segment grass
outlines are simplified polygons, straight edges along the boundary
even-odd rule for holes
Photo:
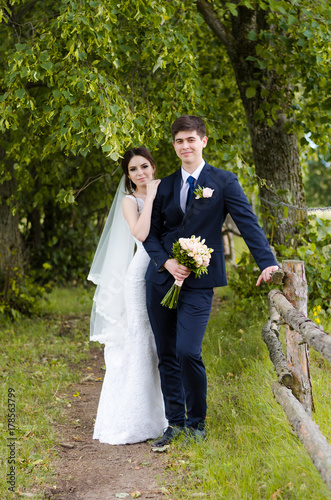
[[[208,416],[207,420],[208,440],[200,445],[193,445],[188,449],[175,448],[171,456],[171,466],[182,480],[172,488],[171,495],[177,500],[199,497],[209,499],[241,500],[248,499],[261,500],[290,499],[313,500],[330,499],[331,495],[301,443],[292,431],[285,414],[272,395],[271,386],[276,376],[261,335],[262,327],[267,318],[267,305],[263,311],[248,302],[245,311],[236,310],[232,298],[221,303],[220,310],[212,315],[204,341],[203,354],[208,376]],[[316,410],[314,417],[324,435],[331,441],[330,417],[331,413],[331,366],[316,353],[311,352],[311,367],[314,399]]]
[[[1,461],[0,499],[14,498],[14,495],[8,490],[7,475],[10,471],[8,462],[10,450],[6,445],[14,442],[9,439],[15,438],[12,451],[15,455],[15,487],[16,495],[25,492],[33,492],[33,498],[44,498],[37,491],[42,491],[44,486],[52,483],[52,461],[56,454],[54,446],[56,439],[52,423],[61,423],[64,407],[69,404],[67,392],[71,383],[77,382],[79,375],[76,365],[88,358],[89,345],[88,338],[88,317],[91,307],[91,293],[81,289],[62,290],[57,289],[43,300],[44,317],[31,319],[22,318],[14,323],[3,318],[0,321],[0,336],[2,355],[0,360],[1,388],[1,412],[4,417],[0,423]],[[15,419],[11,434],[8,428],[8,410],[11,410],[11,419]],[[15,406],[8,406],[8,393],[15,402]]]
[[[284,412],[272,396],[271,385],[276,377],[261,335],[262,326],[266,320],[267,306],[236,303],[227,288],[217,292],[220,300],[211,317],[203,345],[204,359],[208,374],[208,441],[185,449],[175,449],[167,457],[168,466],[177,473],[178,483],[171,487],[169,498],[180,500],[195,498],[237,500],[291,499],[312,500],[330,499],[330,494],[302,445],[292,432]],[[78,381],[81,369],[79,364],[89,358],[88,327],[93,289],[55,289],[43,302],[44,318],[22,319],[14,323],[1,319],[0,324],[0,337],[3,354],[0,361],[1,379],[1,410],[4,417],[0,427],[2,472],[0,490],[0,499],[14,498],[7,490],[6,475],[8,471],[8,389],[15,388],[16,404],[15,409],[16,497],[25,492],[33,493],[33,499],[41,499],[44,487],[52,485],[56,437],[53,424],[63,422],[63,409],[69,404],[70,386]],[[314,398],[316,409],[315,420],[326,437],[331,440],[330,420],[331,410],[331,366],[311,350],[311,366]],[[325,318],[321,316],[322,325],[330,331]]]

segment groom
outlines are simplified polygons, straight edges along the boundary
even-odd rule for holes
[[[174,149],[182,164],[181,168],[161,181],[154,202],[150,233],[144,244],[151,259],[146,275],[147,308],[156,343],[159,360],[159,368],[166,413],[169,424],[162,437],[152,445],[157,448],[165,447],[180,433],[185,431],[196,440],[204,439],[206,433],[205,428],[207,383],[205,369],[201,356],[201,346],[212,306],[213,287],[227,285],[222,237],[222,228],[226,215],[230,213],[246,242],[261,272],[256,284],[270,281],[271,272],[279,268],[267,240],[235,175],[231,172],[212,167],[203,160],[202,153],[207,144],[205,122],[198,116],[185,115],[175,121],[171,129]],[[171,257],[173,243],[181,237],[193,236],[201,236],[207,246],[214,249],[207,274],[198,279],[184,266]],[[177,309],[169,309],[161,305],[161,301],[175,280],[185,280],[179,295]],[[198,186],[212,189],[212,196],[196,199],[194,191]]]

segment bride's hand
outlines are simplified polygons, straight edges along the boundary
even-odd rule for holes
[[[150,181],[147,185],[147,198],[154,200],[157,192],[158,185],[159,185],[161,181],[159,178],[158,180],[154,180]]]

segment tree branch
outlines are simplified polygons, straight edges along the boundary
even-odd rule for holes
[[[270,358],[273,364],[278,377],[278,381],[288,387],[293,387],[293,378],[288,366],[286,359],[283,353],[282,347],[278,337],[279,333],[276,322],[275,324],[270,318],[262,329],[262,337],[267,346],[269,352]]]
[[[233,52],[233,48],[235,41],[232,35],[228,32],[207,0],[197,0],[197,9],[202,15],[205,21],[210,28],[213,32],[221,41],[226,47],[229,54]]]
[[[323,435],[314,421],[308,416],[303,407],[288,388],[276,382],[274,382],[272,389],[277,401],[283,408],[291,425],[292,425],[298,437],[305,447],[309,454],[315,466],[331,492],[331,447]]]

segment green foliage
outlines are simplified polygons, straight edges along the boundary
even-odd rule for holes
[[[330,195],[331,191],[331,152],[329,147],[326,156],[321,155],[318,151],[314,154],[307,157],[307,165],[305,179],[305,192],[308,206],[313,207],[326,207],[331,205],[331,199]]]
[[[210,120],[217,141],[224,135],[237,135],[236,131],[245,120],[230,62],[224,47],[217,43],[196,9],[196,4],[178,0],[166,3],[156,0],[130,2],[102,1],[65,1],[29,3],[23,0],[3,7],[0,37],[4,42],[0,47],[2,69],[0,102],[2,130],[16,131],[23,150],[29,141],[24,132],[23,123],[29,123],[29,134],[34,140],[30,156],[41,157],[64,150],[85,155],[97,147],[115,162],[130,143],[143,144],[154,149],[164,135],[164,127],[180,114],[196,112]],[[247,34],[247,45],[243,54],[255,69],[248,87],[244,91],[249,99],[259,98],[258,120],[274,121],[280,108],[293,114],[294,108],[299,116],[292,126],[311,131],[321,140],[326,135],[328,103],[328,56],[327,45],[330,27],[327,2],[312,3],[307,0],[294,5],[290,2],[260,1],[251,3],[246,0],[234,3],[219,1],[213,2],[216,18],[229,31],[234,18],[246,13],[260,19]],[[270,90],[270,68],[280,76],[279,85]],[[291,96],[283,91],[288,82],[292,84]],[[239,141],[248,142],[242,134]],[[238,140],[230,143],[237,146]]]
[[[45,287],[38,285],[33,272],[29,274],[23,274],[21,270],[17,268],[9,268],[7,274],[2,281],[0,279],[0,314],[11,317],[13,320],[17,320],[23,315],[33,316],[41,312],[39,302],[45,291]]]
[[[276,246],[277,255],[279,255],[279,260],[284,259],[299,259],[304,261],[308,285],[309,303],[310,308],[321,306],[325,311],[331,307],[331,220],[323,219],[316,217],[312,217],[309,222],[309,227],[301,227],[301,236],[300,240],[296,242],[292,242],[289,248],[282,246]]]
[[[246,60],[251,60],[255,67],[254,78],[246,90],[246,97],[253,98],[259,94],[261,103],[255,117],[257,121],[265,121],[271,125],[280,111],[291,116],[295,110],[295,120],[289,120],[287,126],[289,132],[297,131],[302,138],[302,147],[306,146],[303,132],[310,132],[316,144],[323,144],[324,151],[329,139],[328,125],[330,120],[330,103],[329,99],[330,85],[328,58],[329,60],[330,20],[328,2],[324,1],[313,3],[308,0],[299,3],[270,0],[256,2],[250,7],[257,10],[265,22],[256,23],[256,27],[249,32],[248,37],[256,53],[250,53]],[[273,79],[278,83],[272,86],[270,84]],[[245,2],[238,3],[249,8]],[[270,78],[270,71],[274,73]]]
[[[120,10],[116,1],[100,2],[77,1],[68,2],[59,0],[50,4],[38,2],[34,5],[12,5],[9,13],[5,13],[0,36],[8,38],[3,50],[6,54],[3,72],[0,127],[19,131],[21,119],[29,118],[31,134],[44,136],[42,151],[43,156],[63,149],[84,155],[94,147],[100,148],[110,158],[116,161],[124,149],[132,142],[155,146],[171,111],[165,98],[171,91],[173,101],[188,108],[197,96],[194,83],[196,65],[188,46],[188,40],[181,33],[192,32],[192,14],[180,0],[165,5],[159,2],[122,2]],[[14,28],[13,18],[24,15],[26,23],[18,35]],[[157,88],[158,99],[149,99]]]
[[[275,245],[277,258],[280,263],[284,260],[293,259],[303,260],[305,264],[305,268],[308,286],[308,306],[311,311],[317,306],[321,306],[326,312],[331,306],[331,220],[326,219],[322,219],[312,216],[307,227],[303,226],[300,227],[300,237],[295,241],[291,241],[289,247],[282,245]],[[235,295],[235,300],[238,300],[240,309],[243,311],[251,300],[261,303],[265,300],[265,296],[270,290],[272,285],[261,285],[257,288],[255,285],[258,274],[253,272],[258,270],[249,252],[243,252],[240,260],[236,269],[232,270],[229,284]]]
[[[19,214],[21,231],[28,258],[40,281],[82,279],[88,267],[119,176],[103,177],[116,172],[118,159],[129,146],[143,144],[155,153],[160,178],[173,171],[178,162],[172,150],[169,132],[170,123],[180,114],[195,113],[207,118],[209,141],[205,159],[216,166],[233,170],[252,190],[256,189],[252,150],[241,97],[249,100],[256,110],[255,121],[271,127],[280,110],[288,116],[289,132],[298,133],[303,150],[308,147],[304,134],[311,130],[313,140],[323,149],[328,139],[330,78],[328,60],[330,25],[327,2],[292,2],[268,0],[229,2],[218,0],[211,2],[217,21],[222,24],[229,41],[236,23],[248,17],[252,22],[242,46],[242,54],[252,71],[246,82],[240,84],[233,68],[229,50],[214,36],[198,11],[196,2],[148,0],[131,2],[75,0],[39,1],[13,0],[0,5],[0,182],[7,180],[13,170],[17,187],[8,202],[11,211]],[[89,185],[87,196],[77,195],[80,188],[99,176],[107,181]]]
[[[258,288],[256,282],[260,272],[251,254],[247,249],[241,253],[237,266],[229,268],[229,280],[228,280],[230,289],[234,292],[233,299],[236,309],[240,311],[245,311],[250,305],[252,301],[253,301],[261,307],[266,303],[267,295],[271,289],[271,285],[265,284],[263,281]]]
[[[24,164],[17,166],[15,173],[20,179],[20,191],[12,194],[11,204],[17,209],[20,216],[20,229],[25,248],[37,279],[43,283],[50,280],[61,282],[85,279],[118,182],[120,174],[116,170],[114,163],[94,151],[85,158],[71,155],[51,156],[48,161],[37,163],[27,171],[23,168]],[[73,204],[68,197],[68,192],[75,199]],[[107,169],[112,169],[113,173],[107,173]],[[94,174],[98,168],[98,175]]]

